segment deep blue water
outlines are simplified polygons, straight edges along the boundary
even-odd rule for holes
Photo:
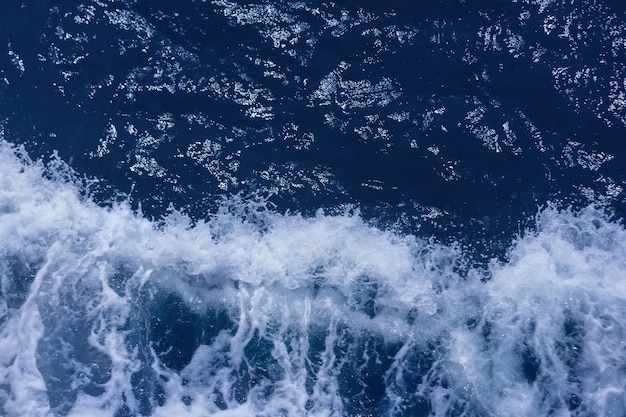
[[[626,416],[626,233],[622,219],[626,213],[626,7],[617,1],[334,1],[91,1],[4,2],[0,11],[0,415],[87,415],[430,416]]]

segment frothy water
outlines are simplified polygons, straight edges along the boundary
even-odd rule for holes
[[[0,141],[0,412],[8,416],[126,416],[135,415],[172,416],[620,416],[626,415],[626,230],[594,206],[575,213],[549,206],[539,211],[535,227],[511,242],[506,262],[493,261],[485,268],[477,268],[462,248],[372,227],[355,212],[330,216],[320,211],[313,217],[277,213],[257,198],[232,198],[206,220],[194,223],[175,209],[161,220],[148,220],[124,203],[98,205],[88,195],[88,185],[57,159],[47,165],[29,160],[24,151]]]

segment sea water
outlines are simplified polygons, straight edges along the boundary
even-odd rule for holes
[[[404,415],[515,416],[548,415],[621,416],[626,412],[625,396],[626,348],[626,230],[599,208],[588,207],[577,212],[546,207],[538,212],[535,226],[512,240],[504,262],[493,261],[483,269],[472,268],[460,247],[372,227],[355,212],[307,217],[273,212],[262,200],[224,200],[220,211],[197,223],[175,209],[159,221],[148,220],[124,202],[100,206],[89,197],[88,185],[59,160],[47,165],[29,159],[22,149],[1,142],[0,161],[5,174],[0,181],[1,287],[0,310],[0,403],[6,415],[103,415],[277,416]]]
[[[201,416],[626,417],[626,170],[626,8],[617,0],[470,2],[462,0],[413,1],[163,0],[45,0],[26,2],[4,1],[0,6],[0,416]]]

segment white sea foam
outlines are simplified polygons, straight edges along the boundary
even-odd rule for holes
[[[536,228],[512,242],[507,263],[492,262],[487,275],[464,267],[465,256],[459,248],[373,228],[354,213],[330,217],[321,212],[311,218],[273,213],[264,204],[233,199],[206,221],[193,224],[176,210],[160,222],[147,221],[123,203],[105,208],[88,199],[61,161],[46,167],[5,142],[0,143],[0,411],[7,416],[87,415],[294,416],[386,415],[583,416],[625,415],[626,409],[626,230],[594,207],[575,213],[547,207],[538,214]]]

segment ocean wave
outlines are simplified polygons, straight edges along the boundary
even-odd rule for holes
[[[601,208],[591,206],[579,211],[561,210],[550,204],[538,212],[532,227],[510,242],[506,258],[478,268],[460,245],[436,243],[433,239],[385,230],[370,225],[355,211],[327,216],[321,209],[313,216],[278,213],[260,199],[233,197],[202,221],[192,221],[176,208],[159,220],[147,219],[127,202],[98,205],[87,193],[90,181],[81,179],[59,159],[48,165],[30,159],[22,149],[0,141],[0,290],[0,410],[6,416],[91,415],[289,416],[426,415],[476,416],[623,415],[626,411],[624,373],[626,369],[626,229]]]

